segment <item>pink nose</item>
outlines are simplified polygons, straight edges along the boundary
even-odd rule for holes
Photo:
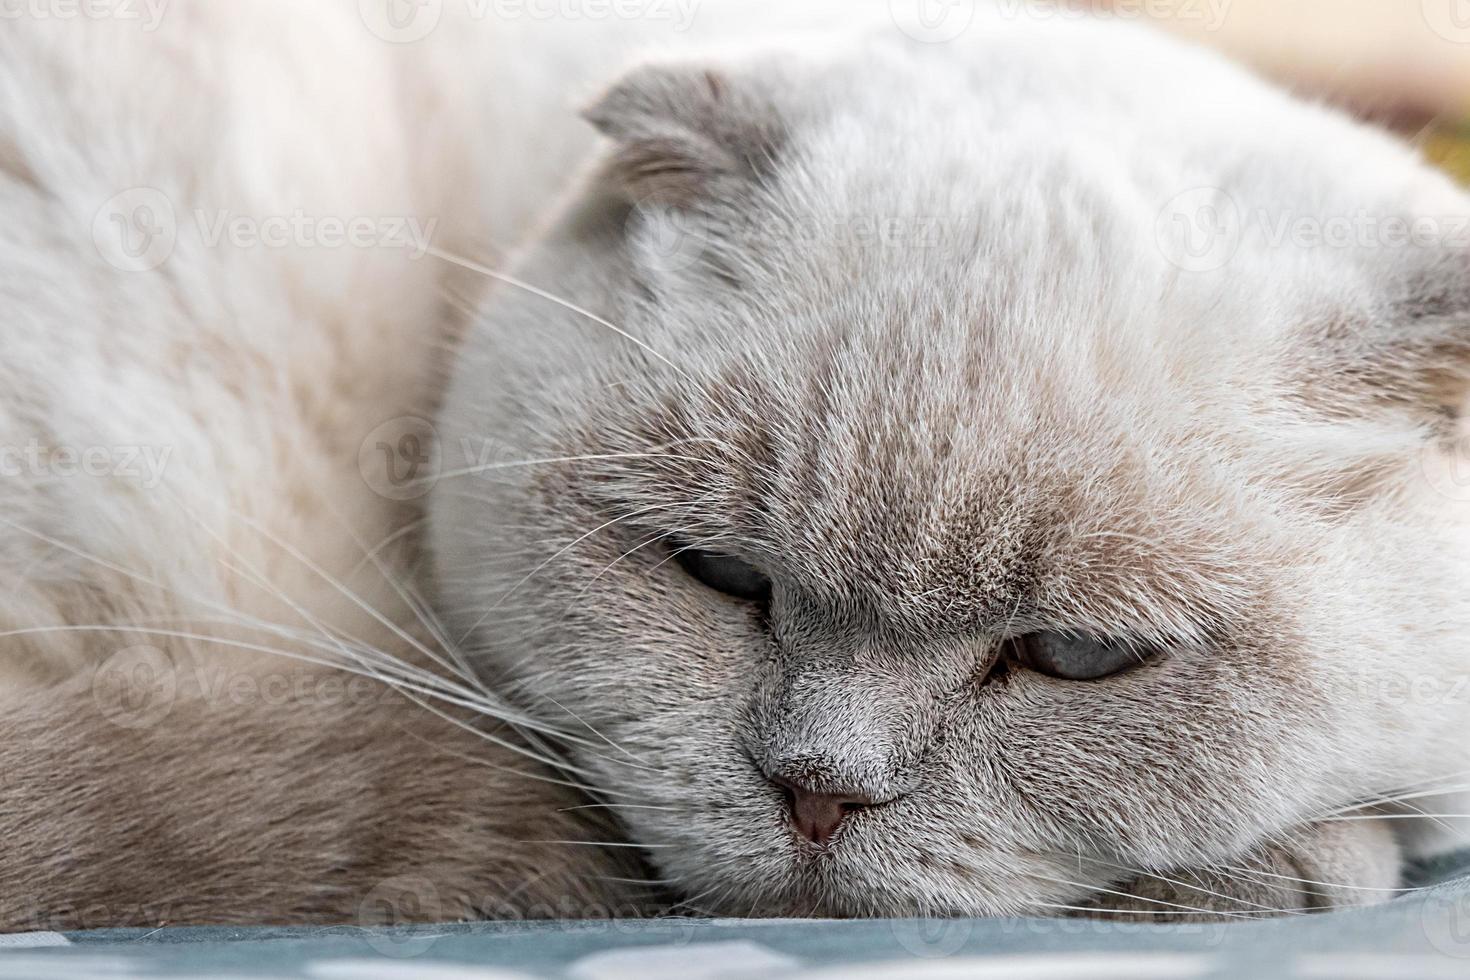
[[[868,797],[855,794],[839,794],[816,792],[793,780],[776,777],[773,782],[782,788],[786,795],[793,827],[806,839],[821,847],[827,846],[848,814],[873,804]]]

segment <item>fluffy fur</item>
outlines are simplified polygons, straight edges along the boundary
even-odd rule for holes
[[[151,34],[117,21],[16,21],[0,37],[0,288],[6,304],[0,443],[42,460],[1,481],[0,925],[323,920],[605,913],[648,898],[632,856],[641,849],[682,908],[764,914],[957,914],[1109,907],[1114,915],[1340,906],[1390,895],[1402,849],[1443,845],[1354,809],[1389,796],[1436,807],[1464,772],[1464,508],[1441,492],[1457,434],[1466,292],[1456,247],[1281,247],[1253,220],[1223,266],[1181,270],[1160,223],[1181,195],[1216,187],[1245,215],[1467,215],[1464,198],[1390,139],[1283,96],[1208,55],[1117,24],[1037,22],[997,8],[952,44],[914,42],[874,3],[875,27],[696,56],[646,56],[588,112],[611,143],[592,165],[593,131],[569,105],[646,41],[685,43],[672,22],[488,22],[447,3],[438,29],[414,44],[385,43],[350,2],[174,2]],[[1128,632],[1166,645],[1166,657],[1097,684],[988,672],[1002,637],[1033,627]],[[435,255],[414,260],[403,249],[211,243],[220,213],[260,220],[296,213],[432,222]],[[772,777],[791,770],[889,802],[852,815],[830,848],[815,851],[792,833]],[[383,494],[370,463],[407,430],[438,449],[428,522],[430,614],[416,576],[421,513],[411,492]],[[693,543],[739,553],[776,582],[768,612],[710,593],[668,559]],[[697,33],[722,39],[833,18],[829,7],[710,2],[697,13]],[[161,194],[178,238],[157,268],[131,272],[107,221],[156,218]],[[162,479],[75,474],[58,451],[152,449]],[[500,285],[442,256],[499,261],[568,182],[576,190]],[[367,676],[375,696],[323,693],[341,671]],[[425,425],[451,372],[436,436]]]
[[[881,29],[862,40],[653,64],[617,83],[589,115],[616,143],[605,166],[516,273],[572,306],[510,288],[491,297],[464,349],[441,421],[447,454],[486,479],[443,481],[432,503],[432,545],[443,612],[496,685],[534,712],[549,701],[574,711],[649,768],[599,771],[632,805],[620,819],[696,908],[723,912],[864,915],[1029,913],[1096,903],[1169,914],[1204,906],[1239,913],[1360,903],[1391,895],[1401,848],[1424,845],[1358,805],[1415,789],[1412,806],[1438,807],[1465,770],[1465,508],[1429,476],[1453,447],[1465,368],[1464,248],[1451,242],[1277,243],[1279,220],[1465,216],[1465,198],[1399,143],[1324,109],[1298,103],[1216,58],[1116,24],[1036,22],[994,11],[958,41],[934,46]],[[1058,681],[1027,670],[991,671],[1003,639],[1037,629],[1144,638],[1165,655],[1095,684]],[[816,788],[882,802],[850,815],[830,848],[815,850],[789,826],[779,781],[795,773]],[[765,609],[701,586],[670,559],[688,546],[734,554],[767,572],[775,588]],[[1213,266],[1177,249],[1172,215],[1190,195],[1240,215],[1233,252]],[[456,454],[489,438],[536,465],[479,467]],[[1401,696],[1426,677],[1440,696]]]
[[[0,281],[5,310],[0,435],[8,468],[0,482],[0,772],[0,926],[25,929],[63,924],[351,921],[384,881],[427,877],[437,897],[396,903],[404,917],[555,913],[619,906],[636,868],[594,847],[608,836],[531,739],[503,729],[494,699],[446,654],[411,580],[418,508],[372,478],[377,441],[397,442],[397,418],[431,416],[465,286],[447,265],[398,248],[326,247],[296,232],[281,247],[210,237],[221,215],[262,223],[271,217],[419,219],[443,248],[472,249],[489,227],[513,237],[522,219],[467,176],[491,165],[485,147],[463,140],[490,85],[456,101],[446,83],[453,61],[411,59],[365,29],[354,3],[200,2],[172,4],[154,34],[122,21],[14,20],[0,36]],[[155,269],[132,264],[142,229],[173,228],[177,241]]]

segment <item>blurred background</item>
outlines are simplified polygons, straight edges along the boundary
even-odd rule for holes
[[[1095,7],[1110,8],[1119,17],[1146,17],[1164,23],[1171,30],[1219,48],[1299,92],[1349,106],[1367,118],[1395,128],[1422,145],[1426,153],[1470,184],[1470,0],[1094,0]]]

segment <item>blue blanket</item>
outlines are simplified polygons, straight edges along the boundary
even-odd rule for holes
[[[1183,980],[1191,978],[1272,978],[1470,980],[1470,857],[1469,853],[1416,869],[1416,888],[1391,902],[1363,910],[1254,921],[1161,925],[1066,919],[806,921],[665,919],[645,921],[460,924],[392,929],[192,928],[0,935],[0,980],[61,977],[194,977],[311,978],[315,980],[530,980],[762,980],[766,978],[936,980]]]

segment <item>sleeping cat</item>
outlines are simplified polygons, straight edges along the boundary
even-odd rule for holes
[[[1467,358],[1462,194],[1390,138],[1286,96],[1212,56],[1137,27],[984,8],[952,39],[843,4],[843,30],[797,38],[774,29],[832,22],[832,7],[709,3],[695,33],[746,42],[708,53],[644,56],[586,112],[608,147],[559,103],[665,30],[650,24],[486,22],[451,4],[413,41],[324,0],[306,6],[181,4],[147,42],[107,25],[34,25],[0,40],[0,151],[8,267],[6,440],[177,447],[158,493],[115,479],[4,483],[6,677],[0,921],[13,928],[117,921],[149,902],[175,921],[340,921],[406,889],[420,898],[402,917],[581,913],[648,906],[756,915],[1257,914],[1370,903],[1393,895],[1404,856],[1450,847],[1464,771],[1467,525],[1456,465]],[[212,246],[196,214],[284,215],[304,206],[315,214],[438,219],[429,259],[386,249]],[[387,698],[221,699],[217,674],[269,679],[286,654],[386,682]],[[154,266],[93,232],[98,205],[141,184],[175,210],[168,254]],[[117,657],[169,680],[164,701],[103,682]],[[566,183],[573,189],[509,267],[500,260]],[[156,228],[160,199],[133,195],[122,228]],[[118,86],[158,44],[176,45],[145,86]],[[428,567],[416,577],[422,494]]]
[[[619,818],[659,871],[702,908],[737,913],[872,915],[1032,913],[1142,889],[1129,908],[1250,910],[1357,903],[1390,894],[1402,848],[1425,845],[1353,805],[1398,793],[1431,812],[1465,769],[1466,507],[1440,478],[1453,462],[1470,342],[1462,194],[1391,139],[1284,96],[1217,59],[1108,23],[1036,23],[997,14],[950,44],[925,45],[888,30],[848,46],[657,62],[626,75],[589,114],[615,144],[607,163],[518,264],[514,275],[556,297],[505,287],[488,298],[462,351],[439,424],[448,453],[493,437],[535,465],[465,465],[491,479],[442,481],[432,498],[430,542],[441,612],[471,658],[528,712],[561,705],[647,765],[630,771],[570,753],[629,805]],[[1302,236],[1364,215],[1379,234],[1340,242]],[[1163,876],[1120,888],[1132,868]],[[1281,883],[1327,881],[1285,898]]]

